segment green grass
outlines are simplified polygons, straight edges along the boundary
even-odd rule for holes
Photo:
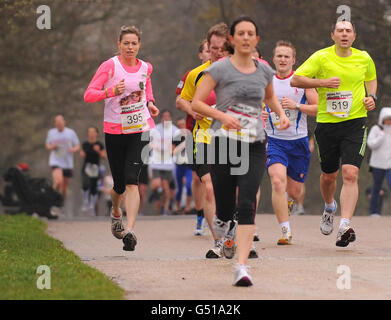
[[[79,257],[72,252],[66,250],[61,242],[50,237],[45,232],[47,226],[43,221],[26,215],[0,215],[0,299],[15,299],[19,300],[30,299],[36,300],[41,299],[71,300],[122,299],[124,295],[124,290],[115,284],[106,276],[99,271],[81,262]],[[50,268],[51,278],[51,289],[37,289],[37,280],[41,275],[37,273],[37,268],[41,265],[46,265]]]

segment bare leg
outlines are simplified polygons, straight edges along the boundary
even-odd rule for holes
[[[275,163],[269,167],[268,171],[270,176],[272,187],[272,205],[278,221],[280,223],[289,221],[288,204],[286,197],[287,180],[286,171],[286,167],[279,163]]]
[[[128,228],[131,230],[134,230],[136,218],[138,213],[140,203],[140,199],[139,190],[137,185],[127,185],[126,188],[125,203],[125,207],[126,211]]]
[[[333,202],[337,184],[337,178],[339,171],[336,171],[336,172],[329,174],[322,172],[320,178],[320,187],[321,193],[325,203],[329,203],[330,204]]]
[[[208,173],[202,177],[202,183],[204,187],[204,212],[205,218],[209,226],[212,236],[214,240],[218,240],[218,238],[215,233],[213,229],[213,219],[215,215],[216,211],[216,206],[213,188],[213,186],[210,174]]]
[[[113,216],[119,218],[122,216],[122,212],[120,207],[123,196],[123,194],[117,194],[113,188],[110,192],[112,203],[112,210]]]
[[[353,216],[355,208],[357,203],[358,197],[358,177],[359,169],[352,165],[342,165],[342,171],[343,183],[340,196],[341,214],[341,218],[345,218],[350,220]]]
[[[236,233],[237,245],[238,259],[238,263],[241,264],[245,265],[247,262],[252,244],[255,230],[255,225],[239,225],[238,224]]]

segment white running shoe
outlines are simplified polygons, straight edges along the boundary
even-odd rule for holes
[[[288,228],[284,226],[283,228],[282,226],[282,238],[279,239],[277,243],[279,245],[288,245],[292,244],[292,235],[290,230],[288,230]]]
[[[118,239],[123,239],[124,235],[125,229],[122,223],[122,214],[121,217],[115,217],[111,212],[111,217],[110,215],[111,221],[111,231],[114,237]]]
[[[332,233],[333,229],[333,222],[335,214],[337,210],[337,204],[335,200],[334,201],[335,206],[334,210],[328,209],[325,208],[321,218],[320,227],[321,233],[325,235],[328,235]]]
[[[233,285],[236,286],[251,286],[253,285],[251,276],[248,273],[249,266],[245,265],[238,264],[235,266],[234,277],[234,281]]]
[[[225,222],[224,222],[215,216],[214,215],[213,224],[213,228],[215,233],[218,238],[223,238],[226,234],[228,232],[229,226],[229,222],[231,221]]]
[[[336,246],[341,247],[347,247],[350,242],[354,242],[356,240],[356,236],[354,231],[352,227],[351,226],[347,224],[344,224],[339,228],[337,236]]]
[[[214,247],[207,252],[206,257],[208,259],[213,259],[222,258],[223,256],[222,248],[223,246],[223,242],[220,240],[215,240],[214,245]]]
[[[223,245],[223,254],[227,259],[231,259],[234,257],[236,250],[236,234],[237,222],[232,220],[231,219],[230,223],[235,225],[233,225],[230,230],[229,228],[225,237],[224,236]]]

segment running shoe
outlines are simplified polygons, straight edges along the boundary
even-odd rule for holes
[[[350,227],[351,226],[346,224],[344,225],[343,225],[339,228],[337,236],[336,246],[340,247],[344,247],[348,246],[350,242],[354,242],[356,240],[356,236],[354,230]]]
[[[282,227],[282,238],[279,239],[277,243],[279,245],[288,245],[292,244],[292,237],[291,230],[290,232],[286,226]]]
[[[291,213],[293,215],[301,215],[305,214],[305,211],[303,205],[301,205],[297,204],[296,206],[295,204]]]
[[[233,285],[236,286],[245,286],[247,287],[253,285],[251,276],[250,276],[248,272],[249,266],[238,264],[235,266],[234,277],[234,281]]]
[[[294,203],[295,203],[293,199],[288,199],[288,212],[290,216],[292,212],[294,207]]]
[[[204,217],[200,216],[197,216],[197,220],[196,229],[194,233],[195,236],[200,236],[204,235],[203,227],[203,223]]]
[[[134,251],[137,243],[137,239],[133,231],[129,230],[124,236],[122,240],[123,240],[124,245],[123,250],[128,251]]]
[[[223,256],[222,248],[223,246],[223,242],[220,240],[215,240],[214,245],[214,247],[207,252],[206,257],[208,259],[213,259],[222,258]]]
[[[236,222],[234,221],[230,221],[231,225],[223,241],[223,252],[224,256],[228,259],[232,259],[234,257],[236,250],[236,242],[235,238],[236,234]]]
[[[215,233],[218,238],[223,238],[226,234],[228,230],[229,226],[229,221],[227,222],[225,222],[214,216],[213,224],[213,228]]]
[[[323,214],[321,218],[320,227],[321,233],[325,235],[328,235],[332,233],[333,229],[333,222],[335,214],[337,210],[337,204],[335,200],[334,203],[335,206],[334,210],[327,208],[325,208]]]
[[[251,248],[250,251],[249,255],[249,259],[258,258],[258,254],[255,247],[254,243],[253,243]]]
[[[115,217],[111,212],[111,231],[114,237],[115,237],[118,239],[123,239],[124,235],[124,231],[125,231],[124,227],[122,223],[122,214],[121,217]]]
[[[260,240],[259,236],[257,232],[254,233],[253,241],[260,241]]]

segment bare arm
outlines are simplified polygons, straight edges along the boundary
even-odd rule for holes
[[[368,96],[371,94],[376,94],[377,88],[377,79],[376,79],[369,81],[365,82],[366,92],[367,90],[368,97],[364,98],[363,102],[367,110],[370,111],[376,108],[376,104],[375,100],[371,97]]]
[[[290,122],[285,113],[282,107],[274,93],[273,86],[272,82],[270,82],[265,89],[265,98],[264,100],[268,107],[274,112],[279,115],[280,119],[280,129],[282,130],[286,129],[290,126]]]
[[[305,89],[305,93],[307,98],[308,104],[300,104],[300,111],[310,116],[315,116],[317,115],[318,105],[318,95],[315,89],[311,88],[313,89]],[[282,100],[282,107],[287,109],[296,110],[296,102],[288,98],[284,97]]]
[[[193,111],[209,117],[213,118],[222,122],[224,126],[228,129],[240,130],[241,126],[239,120],[225,113],[211,107],[207,104],[205,102],[208,97],[210,93],[215,87],[216,83],[210,74],[206,73],[203,80],[197,89],[192,102],[191,105]]]
[[[324,87],[331,88],[338,88],[340,84],[340,79],[337,77],[333,77],[326,79],[318,79],[310,78],[302,76],[294,75],[291,80],[290,85],[293,87],[309,89],[312,88]]]
[[[196,120],[200,120],[204,117],[203,116],[193,111],[191,106],[191,102],[188,101],[180,97],[180,95],[178,95],[176,99],[176,107],[180,110],[184,111],[185,112],[191,116]]]

